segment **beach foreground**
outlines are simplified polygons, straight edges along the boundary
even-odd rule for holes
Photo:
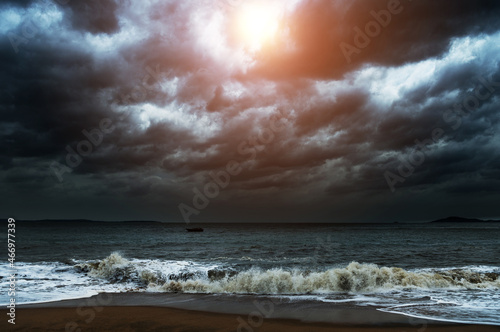
[[[500,326],[456,324],[434,321],[414,319],[400,315],[381,312],[372,308],[364,309],[306,301],[292,302],[281,299],[257,299],[252,296],[222,296],[179,294],[150,294],[124,293],[122,294],[102,294],[89,298],[19,306],[16,310],[16,325],[9,324],[5,318],[0,323],[0,330],[5,331],[227,331],[340,331],[413,331],[417,332],[432,331],[500,331]],[[1,310],[2,317],[7,317],[7,310]]]
[[[252,328],[238,327],[238,315],[230,314],[221,314],[168,308],[148,307],[109,307],[104,314],[96,316],[92,322],[87,324],[84,318],[78,315],[75,308],[25,309],[19,309],[15,327],[3,321],[0,325],[1,331],[81,331],[122,331],[235,331],[332,331],[343,332],[366,331],[380,332],[385,331],[413,331],[417,332],[428,331],[456,332],[481,331],[499,331],[499,327],[489,326],[467,325],[429,325],[425,328],[411,325],[350,326],[334,324],[303,322],[287,319],[266,319],[259,328]],[[5,318],[5,309],[2,314]]]

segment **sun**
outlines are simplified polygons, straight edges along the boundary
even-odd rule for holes
[[[251,50],[256,51],[262,48],[266,44],[272,41],[276,36],[279,26],[279,12],[274,7],[269,4],[258,2],[246,4],[240,8],[237,20],[238,28],[238,33],[243,43]]]

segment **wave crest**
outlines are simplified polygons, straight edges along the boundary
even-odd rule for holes
[[[339,292],[352,292],[357,293],[383,291],[407,288],[440,289],[447,288],[477,289],[486,288],[500,288],[500,281],[498,273],[482,273],[473,271],[469,269],[455,269],[435,272],[421,271],[412,272],[396,267],[382,267],[372,264],[362,264],[354,261],[344,268],[336,268],[318,272],[278,269],[263,270],[255,268],[239,272],[211,268],[201,269],[197,266],[185,264],[183,269],[171,269],[167,271],[157,270],[148,268],[148,264],[129,261],[118,254],[114,253],[99,262],[80,264],[79,268],[84,272],[88,272],[91,276],[104,278],[114,282],[126,280],[135,280],[146,286],[149,290],[169,292],[204,293],[268,294],[325,294]]]

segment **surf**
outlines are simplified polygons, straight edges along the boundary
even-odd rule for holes
[[[74,265],[81,273],[85,273],[92,277],[106,279],[112,282],[134,281],[151,291],[168,292],[201,293],[266,294],[298,295],[303,294],[358,293],[385,292],[393,290],[420,289],[500,289],[499,273],[491,272],[479,272],[472,269],[454,269],[430,271],[410,271],[397,267],[388,267],[371,264],[352,262],[344,267],[332,268],[321,271],[276,268],[264,270],[256,267],[242,271],[214,266],[207,266],[185,263],[172,262],[171,265],[129,260],[116,253],[100,261]]]

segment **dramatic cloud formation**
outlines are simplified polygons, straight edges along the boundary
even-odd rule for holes
[[[3,1],[0,5],[0,114],[1,213],[19,218],[86,218],[110,220],[219,221],[385,222],[426,220],[453,215],[500,218],[498,206],[500,178],[500,2],[487,0],[446,2],[401,0],[353,1],[307,0],[254,2],[234,0],[200,1],[43,0],[37,1]],[[258,16],[259,9],[271,14]]]

